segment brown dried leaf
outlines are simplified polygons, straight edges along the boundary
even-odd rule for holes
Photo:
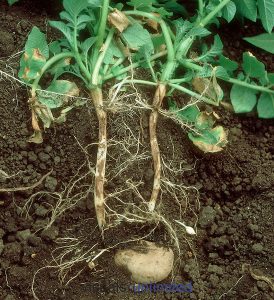
[[[114,9],[108,16],[108,20],[112,26],[114,26],[120,33],[122,32],[129,26],[130,22],[129,20],[124,13],[116,9]]]
[[[158,31],[159,22],[155,20],[151,19],[147,19],[146,21],[148,26],[149,26],[155,30]],[[160,14],[156,13],[151,13],[156,17],[160,17]]]
[[[37,116],[34,109],[32,109],[32,126],[34,131],[41,131],[40,127],[39,126]]]
[[[216,78],[214,77],[213,76],[213,81],[211,81],[207,78],[205,78],[195,77],[192,81],[192,83],[194,90],[201,94],[202,94],[216,101],[218,101],[222,98],[223,94],[221,89],[217,82]]]

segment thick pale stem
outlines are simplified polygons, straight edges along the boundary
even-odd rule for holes
[[[155,207],[159,193],[160,189],[161,177],[161,159],[159,147],[157,137],[157,123],[159,114],[159,110],[162,104],[164,98],[166,94],[166,84],[160,83],[157,88],[154,96],[153,103],[153,110],[150,115],[149,124],[150,137],[151,151],[153,160],[154,168],[154,177],[153,188],[150,200],[148,206],[150,211],[153,211]]]
[[[99,123],[99,132],[97,156],[96,167],[95,179],[94,194],[94,202],[95,208],[98,224],[101,230],[105,224],[105,205],[104,190],[105,172],[107,149],[107,115],[103,108],[103,99],[102,90],[99,88],[95,88],[90,91],[91,97],[94,105]]]

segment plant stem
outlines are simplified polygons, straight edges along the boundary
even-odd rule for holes
[[[274,94],[274,90],[272,90],[266,87],[254,85],[237,79],[231,78],[227,78],[219,77],[217,74],[216,77],[224,81],[234,84],[242,86],[255,90],[269,93]],[[198,71],[200,71],[204,68],[203,67],[191,62],[192,61],[186,60],[182,60],[181,59],[180,64],[187,68]]]
[[[155,83],[158,81],[157,78],[157,77],[153,68],[151,64],[151,61],[149,60],[148,59],[147,63],[149,67],[151,75]]]
[[[203,12],[204,6],[203,0],[199,0],[198,2],[199,12],[200,16],[203,16]]]
[[[109,3],[111,1],[107,0],[103,0],[103,4],[102,6],[100,22],[99,26],[97,39],[96,44],[96,48],[100,50],[103,44],[105,34],[106,30],[107,19],[108,15]]]
[[[221,78],[220,79],[228,82],[232,84],[240,85],[248,88],[263,92],[274,94],[274,90],[272,90],[266,87],[254,85],[251,84],[237,79],[231,78],[227,79]],[[219,78],[218,75],[217,77]]]
[[[103,45],[105,35],[107,26],[107,22],[108,12],[109,8],[110,0],[103,0],[101,11],[100,21],[98,30],[97,34],[97,38],[93,53],[92,53],[91,57],[91,61],[92,69],[94,69],[94,64],[96,64],[100,51]],[[74,0],[76,1],[78,0]]]
[[[96,167],[94,189],[94,202],[95,208],[98,224],[101,230],[105,224],[105,203],[104,192],[105,172],[107,149],[107,115],[103,108],[103,97],[101,88],[96,87],[90,90],[90,95],[94,105],[99,123],[99,137],[97,155]]]
[[[185,77],[183,78],[177,79],[173,79],[169,80],[169,83],[177,84],[187,82],[191,80],[191,77]]]
[[[167,61],[162,72],[161,77],[156,89],[153,100],[152,107],[153,108],[150,114],[149,121],[150,142],[151,146],[151,151],[153,160],[154,174],[153,187],[150,200],[148,205],[149,211],[153,211],[155,207],[157,199],[159,194],[161,181],[161,160],[160,151],[157,138],[157,123],[159,115],[159,110],[166,95],[166,82],[172,75],[175,69],[177,63],[175,57],[175,52],[174,47],[171,36],[170,31],[163,20],[151,14],[142,12],[130,11],[125,13],[130,15],[139,15],[156,21],[160,24],[165,41],[167,50]]]
[[[123,80],[123,83],[127,84],[127,83],[131,84],[129,83],[134,83],[144,85],[153,86],[157,86],[158,84],[159,83],[149,81],[134,79],[130,79],[132,80]]]
[[[222,10],[222,8],[228,4],[231,0],[223,0],[220,4],[216,6],[214,10],[212,11],[204,18],[199,22],[199,26],[203,27],[207,25],[211,20],[213,18],[214,18],[217,13],[221,10]]]
[[[77,32],[77,27],[75,27],[74,30],[74,50],[75,58],[77,62],[78,66],[79,64],[80,69],[83,73],[87,80],[89,81],[91,77],[90,73],[87,68],[84,64],[79,53],[78,49]]]
[[[183,92],[189,95],[198,99],[200,99],[209,104],[216,106],[218,106],[218,102],[216,102],[195,92],[179,85],[175,84],[169,82],[168,85],[173,88]]]
[[[37,88],[39,82],[41,78],[45,72],[46,71],[54,64],[60,60],[63,59],[64,59],[75,56],[73,52],[64,52],[59,54],[58,54],[54,56],[46,62],[42,69],[41,70],[39,76],[36,78],[31,86],[32,86],[31,93],[32,97],[36,96],[35,95],[35,92]]]
[[[108,49],[114,34],[115,29],[113,27],[109,32],[109,33],[104,44],[104,48],[102,52],[100,54],[93,70],[91,81],[92,86],[96,86],[100,83],[99,76],[100,69],[102,65],[105,55]]]
[[[154,174],[153,187],[150,200],[148,205],[149,211],[153,211],[155,207],[160,190],[161,180],[161,159],[157,136],[157,126],[159,114],[159,110],[162,104],[163,100],[166,95],[166,83],[159,83],[155,92],[153,100],[153,105],[152,103],[153,108],[150,114],[149,121],[150,142],[151,148],[151,152],[153,160]]]
[[[116,77],[120,75],[122,75],[127,72],[131,70],[132,69],[138,68],[141,64],[147,60],[143,59],[138,62],[132,64],[127,67],[126,67],[122,69],[114,75],[113,74],[109,74],[103,78],[104,80],[105,81]],[[158,58],[165,56],[167,53],[166,49],[165,51],[162,51],[151,56],[150,62],[151,61],[156,60]]]

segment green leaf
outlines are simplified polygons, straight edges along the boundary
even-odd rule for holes
[[[74,23],[74,19],[68,12],[64,11],[63,10],[60,14],[60,17],[61,19],[73,24]]]
[[[237,70],[238,66],[237,62],[233,61],[222,55],[219,57],[218,64],[221,66],[231,75],[233,71]]]
[[[132,0],[126,3],[130,6],[133,6],[135,9],[145,11],[151,11],[152,9],[152,4],[154,4],[157,2],[154,0],[145,0],[147,1],[139,0]]]
[[[211,66],[207,64],[204,64],[201,69],[201,70],[198,71],[196,75],[196,77],[206,78],[207,77],[211,77],[212,73],[213,70]]]
[[[71,60],[71,58],[64,58],[55,63],[49,70],[48,68],[48,72],[53,76],[53,80],[51,81],[54,81],[68,70],[68,66],[70,66]]]
[[[162,6],[168,11],[182,15],[187,15],[187,12],[184,6],[178,3],[177,4],[177,0],[158,0],[159,5]]]
[[[222,13],[222,17],[227,20],[228,23],[231,22],[234,17],[236,13],[236,6],[234,2],[231,1],[223,8]]]
[[[270,84],[274,85],[274,73],[268,73],[267,76]]]
[[[20,0],[7,0],[9,5],[13,5],[15,3],[19,1]]]
[[[223,45],[223,44],[219,36],[220,35],[215,35],[214,38],[214,42],[209,51],[208,51],[199,58],[199,60],[203,61],[207,61],[208,59],[213,58],[216,56],[220,55],[222,53]]]
[[[196,37],[196,36],[203,37],[210,35],[211,33],[210,31],[203,27],[195,27],[193,28],[188,32],[186,36],[189,37],[189,36]]]
[[[87,38],[81,45],[80,43],[80,47],[83,52],[84,56],[87,56],[87,54],[91,47],[92,47],[96,40],[96,37],[91,37]]]
[[[73,39],[71,30],[64,22],[60,21],[49,21],[49,24],[53,27],[57,29],[63,33],[63,34],[66,38],[70,45],[73,46]]]
[[[274,54],[274,33],[265,33],[256,36],[243,38],[245,40],[253,45],[262,49],[272,54]]]
[[[159,14],[162,19],[165,19],[172,16],[172,13],[168,12],[165,8],[166,7],[158,7],[160,8],[155,8],[154,7],[153,12]]]
[[[271,33],[272,30],[274,25],[274,1],[272,0],[257,0],[259,13],[261,21],[263,25],[263,26],[268,33]]]
[[[250,52],[247,52],[243,53],[243,69],[247,76],[251,77],[252,78],[264,78],[265,76],[265,65],[261,62],[257,60],[255,56],[253,56]]]
[[[49,51],[54,55],[55,55],[61,52],[61,47],[59,42],[58,41],[54,41],[50,43],[49,46]]]
[[[188,122],[192,122],[193,123],[195,122],[197,117],[199,113],[200,112],[198,107],[196,106],[198,105],[192,105],[182,110],[179,110],[177,114],[178,114],[178,116]]]
[[[221,79],[225,79],[223,80],[229,79],[229,75],[225,68],[221,66],[217,66],[215,70],[215,76]]]
[[[25,51],[30,53],[31,51],[32,53],[33,49],[39,49],[40,54],[46,59],[48,59],[49,55],[49,50],[45,35],[45,34],[40,31],[38,27],[34,26],[31,31],[28,37],[27,41],[25,45]]]
[[[274,98],[273,94],[266,93],[262,93],[259,98],[257,106],[258,116],[261,118],[267,119],[270,118],[274,118]]]
[[[234,109],[236,113],[247,113],[252,111],[256,104],[257,100],[256,95],[256,91],[249,88],[234,84],[232,87],[230,94],[231,101]]]
[[[88,7],[88,1],[86,0],[78,0],[74,1],[70,0],[63,0],[63,5],[65,10],[69,13],[72,18],[73,19],[75,20],[76,18],[80,13],[82,11],[86,8]]]
[[[187,20],[183,20],[182,18],[180,18],[174,21],[173,22],[174,25],[176,30],[175,41],[175,49],[178,44],[179,44],[186,34],[193,26],[194,25]]]
[[[134,56],[134,61],[139,61],[145,59],[145,61],[144,62],[139,65],[144,68],[148,68],[152,63],[150,60],[150,58],[153,52],[153,47],[152,49],[150,45],[143,45],[139,50]]]
[[[192,105],[182,109],[178,109],[178,108],[175,102],[171,100],[168,101],[169,110],[175,112],[177,116],[180,119],[185,122],[191,123],[195,123],[196,119],[200,112],[200,111],[197,105]]]
[[[53,108],[57,108],[63,106],[68,100],[68,96],[78,96],[79,94],[79,90],[75,83],[71,82],[67,80],[55,80],[45,91],[39,92],[38,97],[38,101],[43,104],[47,107],[51,109]],[[52,93],[46,93],[48,92],[54,92]],[[56,94],[53,93],[58,93]],[[63,94],[61,95],[58,94]]]
[[[255,0],[234,0],[235,3],[237,7],[237,12],[241,15],[254,22],[256,21],[257,17],[257,1]]]
[[[205,130],[202,130],[199,135],[195,133],[190,132],[188,135],[191,141],[201,150],[206,153],[214,153],[223,150],[223,148],[227,143],[227,135],[223,127],[221,126],[217,126],[214,128],[209,129]]]
[[[121,34],[124,39],[130,48],[134,50],[138,50],[141,46],[146,45],[150,45],[153,49],[153,44],[149,32],[145,29],[139,23],[135,23],[131,26],[130,26],[125,30]]]
[[[159,49],[162,45],[165,45],[165,40],[163,34],[156,34],[151,37],[152,39],[153,44],[155,49]]]
[[[28,37],[25,47],[25,51],[20,61],[20,69],[18,74],[19,78],[27,82],[31,82],[37,78],[40,74],[41,70],[45,64],[49,56],[49,48],[45,36],[37,27],[33,27],[33,28]]]
[[[88,3],[90,7],[97,8],[102,6],[102,0],[88,0]]]
[[[88,23],[95,20],[96,19],[91,16],[86,14],[82,14],[84,15],[80,15],[77,19],[76,24],[78,30],[84,29]]]

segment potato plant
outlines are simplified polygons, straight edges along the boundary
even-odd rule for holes
[[[183,7],[173,0],[150,0],[146,1],[136,0],[129,1],[126,6],[120,3],[107,0],[63,0],[64,9],[60,14],[60,21],[50,21],[49,25],[61,32],[63,37],[48,44],[45,36],[36,26],[30,32],[20,64],[19,76],[30,88],[29,102],[32,113],[32,124],[34,132],[30,142],[41,143],[43,139],[41,127],[48,128],[53,122],[60,123],[65,121],[67,113],[74,107],[83,104],[76,100],[80,91],[75,83],[62,77],[65,73],[75,76],[81,80],[96,111],[99,125],[97,157],[94,190],[94,202],[99,228],[103,228],[105,224],[105,208],[104,187],[107,150],[107,107],[103,92],[103,86],[108,80],[114,83],[121,80],[138,85],[147,85],[154,89],[154,96],[151,102],[151,111],[149,121],[150,142],[154,168],[154,182],[148,209],[153,212],[161,186],[161,160],[156,131],[158,117],[163,103],[168,97],[169,113],[180,122],[191,128],[188,134],[193,143],[205,152],[218,152],[227,144],[227,134],[223,127],[214,125],[218,117],[214,112],[201,112],[197,102],[217,106],[223,102],[224,93],[219,84],[218,79],[232,83],[231,98],[235,112],[242,113],[250,111],[257,105],[259,117],[266,118],[274,117],[273,92],[274,76],[265,70],[265,66],[250,53],[244,53],[243,58],[242,71],[237,73],[238,67],[237,63],[222,55],[223,45],[219,36],[215,34],[213,44],[209,47],[204,41],[204,37],[211,35],[209,24],[217,23],[220,17],[231,22],[236,12],[231,0],[209,1],[198,1],[198,13],[190,19],[175,18],[172,13],[185,14]],[[172,97],[174,91],[189,95],[194,101],[185,107],[180,108]],[[132,69],[145,69],[149,76],[148,80],[137,78],[128,79]],[[45,74],[49,74],[51,79],[46,88],[42,79]]]

